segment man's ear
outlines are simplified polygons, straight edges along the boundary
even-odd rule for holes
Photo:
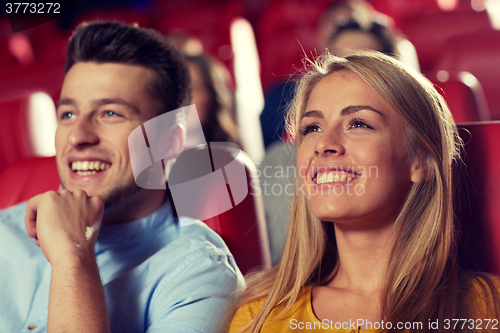
[[[183,125],[175,124],[169,128],[166,132],[166,137],[165,137],[167,144],[166,146],[168,159],[176,159],[182,152],[184,147],[185,135],[185,130]]]
[[[432,176],[433,172],[431,169],[431,165],[432,163],[427,155],[423,156],[418,156],[414,158],[411,167],[411,181],[414,183],[419,183],[423,182],[427,180]]]

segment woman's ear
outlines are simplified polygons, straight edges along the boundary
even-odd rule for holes
[[[431,168],[430,159],[426,156],[419,156],[415,158],[414,159],[411,165],[411,181],[414,183],[418,183],[423,182],[429,179],[432,173]]]

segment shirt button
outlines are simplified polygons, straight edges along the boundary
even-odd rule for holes
[[[28,329],[31,330],[35,329],[37,326],[32,324],[28,326]]]

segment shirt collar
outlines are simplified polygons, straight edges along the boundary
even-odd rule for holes
[[[155,211],[149,215],[141,219],[121,224],[109,225],[105,225],[101,226],[97,240],[96,247],[114,244],[127,244],[143,242],[144,240],[152,237],[172,224],[176,222],[173,217],[171,203],[167,200]]]

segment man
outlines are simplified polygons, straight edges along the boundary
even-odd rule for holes
[[[156,32],[118,23],[93,23],[78,27],[69,44],[64,83],[57,107],[56,158],[59,174],[64,190],[44,193],[0,213],[0,233],[7,241],[1,244],[0,259],[5,268],[0,280],[0,332],[219,332],[229,297],[242,283],[242,277],[231,254],[218,236],[202,223],[193,223],[181,228],[164,190],[147,190],[136,186],[129,156],[128,135],[146,121],[171,110],[178,109],[189,102],[189,85],[187,68],[180,55]],[[174,152],[182,151],[182,128],[176,123],[165,131],[170,134],[165,145]]]

